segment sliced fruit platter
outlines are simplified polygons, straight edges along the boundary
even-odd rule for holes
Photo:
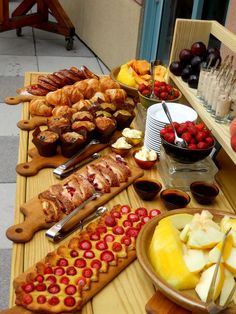
[[[189,310],[199,313],[209,313],[207,308],[208,296],[215,268],[218,261],[225,233],[231,228],[224,247],[219,269],[216,279],[213,300],[222,307],[224,307],[230,294],[235,287],[236,259],[234,258],[236,250],[235,245],[236,231],[235,227],[236,221],[236,216],[232,214],[213,210],[194,209],[182,210],[180,209],[164,214],[156,218],[145,226],[140,234],[137,245],[137,255],[141,265],[161,291],[166,296],[176,303]],[[227,313],[235,313],[236,307],[232,295],[231,300]]]

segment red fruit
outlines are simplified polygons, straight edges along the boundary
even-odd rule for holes
[[[50,277],[49,275],[46,279],[46,281],[48,281],[50,283],[55,283],[56,281],[56,277],[51,275]]]
[[[191,144],[196,144],[197,142],[195,138],[191,138],[190,143]]]
[[[123,221],[123,226],[126,227],[132,227],[133,225],[134,224],[130,221],[126,220]]]
[[[114,252],[118,252],[122,250],[122,245],[120,243],[116,242],[114,242],[112,246],[112,249]]]
[[[105,242],[107,241],[102,240],[100,242],[99,240],[96,244],[96,248],[97,250],[101,250],[102,251],[107,249],[108,247],[107,243]]]
[[[49,266],[44,269],[44,274],[52,274],[53,272],[52,267],[49,267]]]
[[[180,135],[187,131],[187,127],[188,128],[186,124],[185,123],[181,123],[177,129],[178,136],[179,135]]]
[[[192,150],[196,150],[197,149],[197,145],[193,143],[191,143],[188,145],[188,149]]]
[[[48,303],[53,306],[57,305],[57,303],[58,305],[60,301],[58,297],[54,296],[48,300]]]
[[[196,136],[196,139],[198,143],[201,142],[203,142],[205,140],[205,136],[206,137],[204,132],[203,131],[199,131]]]
[[[84,268],[86,265],[86,260],[82,258],[79,258],[75,260],[74,265],[76,267],[80,268]]]
[[[69,284],[69,278],[65,276],[64,276],[60,278],[60,283],[67,285]]]
[[[54,274],[60,276],[62,276],[65,272],[64,268],[60,267],[56,267],[54,270]]]
[[[234,134],[231,138],[231,146],[234,151],[236,151],[236,135]]]
[[[39,295],[37,298],[37,303],[42,304],[44,304],[46,301],[46,297],[42,295]]]
[[[80,287],[84,287],[86,284],[86,279],[85,278],[81,276],[82,277],[80,277],[76,280],[76,284],[80,286]]]
[[[78,252],[76,250],[72,250],[70,253],[70,256],[73,257],[73,258],[78,256]]]
[[[79,248],[83,250],[90,250],[92,247],[92,245],[90,241],[88,240],[82,240],[79,244]]]
[[[185,132],[181,135],[182,139],[183,139],[188,143],[190,143],[192,137],[190,133],[191,132]]]
[[[123,205],[120,209],[121,213],[123,214],[127,214],[131,211],[130,206],[126,205]]]
[[[141,222],[145,223],[144,224],[148,222],[150,219],[150,217],[146,216],[147,217],[142,217]]]
[[[173,124],[176,130],[180,125],[178,122],[173,122]]]
[[[48,288],[48,292],[52,294],[56,294],[60,292],[60,286],[57,284],[51,284]]]
[[[198,123],[200,124],[196,124],[196,128],[199,130],[203,130],[205,128],[205,124],[203,123]]]
[[[167,133],[164,135],[164,139],[168,142],[170,143],[174,143],[175,137],[174,133]]]
[[[205,140],[207,143],[210,148],[214,143],[214,139],[213,138],[209,136],[210,137],[206,137]]]
[[[27,294],[23,296],[22,301],[23,304],[27,305],[31,303],[32,303],[33,299],[31,295]]]
[[[114,227],[116,225],[116,221],[114,217],[110,216],[107,216],[105,219],[105,224],[109,227]]]
[[[139,216],[137,214],[131,213],[130,213],[127,218],[128,218],[128,220],[132,222],[136,222],[139,221]]]
[[[160,134],[163,138],[165,134],[169,132],[168,131],[167,128],[165,128],[161,130],[160,133]]]
[[[149,97],[151,93],[150,89],[147,88],[142,91],[142,95],[146,97]]]
[[[150,217],[152,218],[162,213],[161,212],[161,211],[157,209],[152,209],[149,214]]]
[[[67,259],[63,258],[60,258],[57,262],[57,266],[62,266],[63,267],[68,266],[68,262]]]
[[[100,260],[96,259],[92,261],[91,264],[91,268],[94,268],[98,270],[102,267],[102,264]]]
[[[43,283],[38,283],[40,284],[36,285],[36,287],[35,287],[37,291],[45,291],[46,289],[46,285]]]
[[[113,212],[112,213],[112,217],[117,218],[119,218],[120,220],[121,216],[121,213],[119,211],[115,211]]]
[[[163,85],[162,83],[164,82],[159,81],[155,81],[154,83],[154,87],[159,87]]]
[[[113,232],[113,233],[117,235],[121,235],[124,234],[124,230],[122,226],[115,226],[115,228],[114,226],[112,230]]]
[[[98,228],[96,229],[99,234],[102,234],[107,232],[107,228],[104,226],[98,226],[100,227],[96,227]]]
[[[236,117],[230,124],[229,128],[230,132],[230,134],[232,137],[235,133],[236,135]]]
[[[121,239],[121,243],[127,245],[125,246],[129,246],[131,243],[131,238],[128,236],[123,236]]]
[[[146,87],[146,85],[142,83],[138,86],[138,87],[139,92],[143,93],[142,92]]]
[[[83,255],[84,258],[91,259],[95,257],[95,255],[93,251],[89,250],[87,251],[85,251]]]
[[[113,234],[108,234],[104,237],[104,241],[108,242],[112,242],[116,239],[115,238]]]
[[[140,223],[136,224],[136,228],[139,230],[141,230],[142,226],[146,223],[143,222],[138,222]]]
[[[131,227],[126,230],[126,235],[132,237],[136,238],[138,235],[139,234],[139,230],[137,228]]]
[[[35,277],[35,281],[41,282],[40,283],[44,281],[44,276],[42,275],[38,275]]]
[[[85,268],[82,273],[83,277],[87,278],[91,278],[93,274],[93,271],[89,268]]]
[[[35,288],[33,283],[29,283],[24,285],[23,284],[22,288],[26,293],[30,293],[30,292],[34,291]]]
[[[76,286],[72,285],[68,285],[65,289],[65,291],[67,295],[71,295],[75,294],[77,290]]]
[[[74,306],[76,302],[74,298],[75,297],[69,296],[65,298],[64,303],[65,305],[69,307],[73,307]]]
[[[159,98],[162,100],[166,100],[168,96],[168,93],[166,91],[162,91],[164,92],[161,92]]]
[[[66,273],[68,275],[73,276],[77,274],[77,269],[76,271],[75,267],[71,266],[67,268]]]
[[[204,149],[208,148],[208,144],[205,142],[201,141],[197,144],[197,148],[200,149]]]
[[[100,258],[101,260],[106,262],[108,263],[114,260],[114,254],[110,251],[107,250],[107,251],[102,252],[100,256]]]
[[[90,240],[95,241],[96,241],[100,239],[100,235],[99,232],[94,232],[90,234]]]
[[[192,125],[188,127],[188,132],[193,136],[195,136],[198,132],[199,131],[197,127],[194,125]]]
[[[148,212],[146,208],[142,207],[141,207],[137,209],[136,208],[135,213],[140,217],[147,216],[148,214]]]

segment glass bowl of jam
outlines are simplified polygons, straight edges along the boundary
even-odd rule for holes
[[[155,198],[161,190],[162,189],[162,185],[158,180],[150,179],[146,177],[141,177],[143,178],[136,179],[133,184],[136,192],[142,200],[151,200]]]

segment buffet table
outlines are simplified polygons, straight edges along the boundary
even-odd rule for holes
[[[149,278],[142,269],[137,259],[103,289],[89,302],[83,308],[81,313],[107,314],[140,313],[145,313],[145,306],[148,301],[155,292],[155,288]],[[46,239],[44,230],[36,233],[31,241],[24,244],[14,244],[13,248],[11,278],[11,283],[19,275],[45,256],[49,252],[55,249],[60,244],[54,244]],[[37,175],[29,177],[17,176],[15,223],[21,223],[24,219],[24,215],[19,211],[21,205],[59,180],[55,178],[50,167],[40,171]],[[106,208],[111,209],[113,205],[119,204],[128,204],[135,208],[143,206],[149,209],[157,208],[161,210],[162,212],[166,210],[159,197],[152,201],[143,201],[137,195],[132,185],[130,186],[107,203]],[[20,131],[20,138],[18,163],[22,163],[28,161],[28,156],[27,152],[33,145],[31,141],[32,137],[32,131]],[[234,212],[228,201],[221,191],[215,202],[212,206],[205,206],[205,207]],[[158,162],[157,166],[151,170],[145,172],[148,177],[157,179],[162,181],[158,171]],[[25,78],[25,86],[35,82],[38,73],[26,73]],[[21,119],[29,119],[28,103],[24,103],[22,110],[22,114]],[[14,306],[14,291],[11,284],[10,299],[9,307]],[[188,207],[200,207],[193,197]],[[134,127],[139,128],[138,118],[140,113],[137,109],[137,117],[134,122]],[[128,157],[130,164],[135,165],[131,152]],[[68,241],[73,235],[72,233],[64,242]],[[105,154],[109,148],[102,152]]]

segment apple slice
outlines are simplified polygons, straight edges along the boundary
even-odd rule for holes
[[[221,220],[220,225],[221,230],[225,233],[226,232],[231,228],[232,228],[230,233],[231,233],[233,240],[233,246],[236,247],[236,219],[233,219],[228,216],[223,216],[225,217]]]
[[[217,264],[215,264],[210,267],[204,271],[203,271],[198,284],[196,285],[195,290],[199,297],[204,303],[205,301],[206,303],[209,292],[210,287],[214,273],[216,265]],[[213,294],[213,299],[216,300],[220,294],[224,281],[224,268],[223,264],[220,264],[216,279],[214,295]]]
[[[202,250],[188,249],[186,253],[184,255],[184,260],[190,272],[197,273],[201,271],[205,266],[207,262],[206,257],[203,251]]]
[[[225,277],[224,281],[220,295],[219,304],[222,306],[224,306],[231,292],[235,285],[235,282],[233,274],[226,269],[225,270]]]
[[[192,220],[194,216],[190,214],[185,213],[181,214],[177,214],[169,216],[161,220],[163,221],[170,220],[176,229],[180,230],[184,229],[185,225],[190,223]]]
[[[197,228],[196,229],[192,229],[189,235],[187,244],[189,248],[200,249],[205,249],[212,248],[223,239],[224,233],[211,226],[209,226],[206,224],[203,225],[205,226],[201,229]]]
[[[214,248],[209,251],[209,255],[208,256],[209,262],[213,263],[217,263],[221,251],[222,243],[223,242],[219,242]],[[222,262],[227,260],[230,254],[231,250],[233,246],[233,239],[231,233],[230,233],[227,238],[225,244],[224,251],[222,255]]]
[[[225,261],[225,265],[227,269],[235,275],[236,275],[236,248],[233,247],[230,252],[229,256],[228,257]]]

